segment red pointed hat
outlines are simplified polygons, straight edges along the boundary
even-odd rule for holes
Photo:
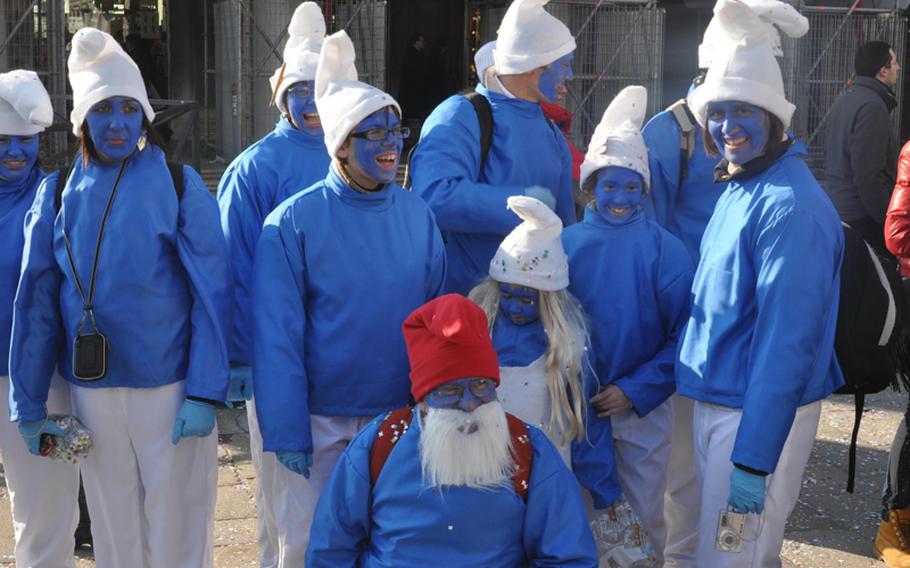
[[[406,343],[411,367],[410,377],[412,384],[411,391],[415,400],[419,401],[429,392],[450,381],[472,377],[492,378],[499,384],[499,369],[497,355],[492,344],[486,315],[477,304],[458,294],[449,294],[437,298],[416,309],[405,321],[402,328]]]

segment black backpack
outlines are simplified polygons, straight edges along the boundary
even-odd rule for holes
[[[855,416],[849,455],[847,491],[853,493],[856,461],[856,444],[866,395],[877,393],[890,386],[896,390],[902,383],[907,384],[909,367],[904,352],[907,339],[905,328],[907,306],[898,264],[894,258],[878,252],[865,241],[859,232],[844,223],[844,255],[841,270],[841,285],[835,343],[835,350],[846,384],[835,393],[855,395]]]
[[[75,165],[75,161],[82,158],[78,154],[65,170],[59,170],[55,186],[55,196],[54,201],[55,211],[59,213],[62,203],[62,197],[66,184],[68,178]],[[178,201],[181,201],[184,191],[184,185],[183,168],[182,164],[170,161],[167,161],[167,167],[173,182]]]
[[[462,96],[468,99],[471,103],[477,116],[480,130],[480,154],[481,158],[479,171],[482,172],[493,140],[493,129],[494,125],[492,109],[488,99],[484,95],[472,90],[459,93]],[[411,175],[411,162],[413,155],[419,144],[413,146],[407,154],[404,179],[402,186],[406,189],[411,189],[412,182]]]

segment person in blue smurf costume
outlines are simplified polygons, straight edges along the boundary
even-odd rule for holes
[[[714,8],[715,18],[733,40],[733,47],[713,61],[704,81],[688,98],[694,115],[704,129],[706,150],[722,159],[715,169],[715,179],[726,184],[702,239],[699,264],[692,284],[692,313],[681,338],[676,373],[679,394],[694,400],[693,437],[701,493],[696,566],[729,567],[778,566],[786,521],[796,503],[820,418],[821,400],[845,384],[834,351],[844,238],[837,212],[786,133],[795,108],[785,97],[782,75],[761,21],[745,2],[720,0]],[[743,515],[740,551],[717,550],[716,542],[721,510]]]
[[[53,110],[49,95],[34,71],[16,70],[0,74],[0,241],[3,245],[0,255],[0,336],[4,356],[0,363],[0,447],[15,532],[15,558],[17,566],[75,568],[73,531],[78,517],[77,501],[79,486],[77,465],[44,459],[29,452],[15,425],[7,420],[10,382],[8,364],[15,295],[19,278],[24,243],[23,222],[45,174],[38,165],[40,134],[53,123]],[[48,392],[47,407],[51,414],[72,414],[69,387],[62,378],[55,374]]]
[[[594,133],[581,169],[582,188],[594,198],[585,211],[584,221],[563,231],[563,244],[570,261],[570,291],[579,299],[590,318],[594,367],[603,390],[592,399],[601,417],[611,420],[619,478],[626,497],[646,530],[658,565],[662,565],[666,530],[663,511],[667,461],[669,457],[672,414],[669,398],[675,389],[674,370],[677,341],[688,314],[693,267],[681,241],[647,217],[642,207],[650,181],[647,151],[640,131],[647,107],[647,91],[639,85],[624,88],[609,105]]]
[[[260,564],[262,568],[278,567],[281,542],[287,540],[290,527],[276,525],[273,483],[276,464],[274,453],[262,453],[262,440],[253,400],[251,296],[254,251],[266,216],[284,200],[325,177],[331,159],[325,146],[323,132],[315,102],[315,78],[320,50],[325,36],[325,24],[322,11],[315,2],[303,2],[296,9],[288,26],[288,39],[284,51],[284,62],[270,78],[275,103],[282,115],[274,129],[239,155],[227,169],[219,184],[218,197],[221,219],[231,258],[235,293],[231,339],[231,386],[228,397],[233,401],[247,400],[246,409],[250,431],[250,450],[257,478],[256,499]]]
[[[651,174],[650,195],[646,203],[646,213],[683,242],[693,262],[697,265],[703,233],[725,186],[715,182],[713,170],[719,159],[708,155],[703,144],[704,131],[695,119],[686,99],[681,99],[649,120],[641,132],[648,148]],[[665,558],[665,568],[696,568],[697,525],[691,521],[699,515],[698,486],[691,435],[692,427],[693,401],[675,394],[671,398],[673,417],[670,463],[668,468],[666,514],[668,531]],[[744,0],[765,25],[775,57],[784,57],[780,34],[793,39],[804,36],[809,28],[809,21],[792,6],[779,0]],[[698,75],[689,87],[689,94],[702,82],[712,60],[732,47],[730,38],[716,20],[711,19],[698,49]],[[795,140],[795,147],[806,153],[802,144]]]
[[[42,433],[49,433],[46,404],[55,367],[69,381],[74,415],[93,433],[92,448],[80,465],[91,518],[95,560],[98,568],[158,566],[193,568],[212,566],[215,498],[217,486],[217,435],[215,431],[215,403],[225,400],[229,383],[228,330],[231,298],[229,265],[216,202],[192,167],[169,167],[151,124],[155,117],[138,67],[108,33],[86,27],[74,34],[68,67],[74,106],[70,119],[82,150],[68,169],[45,178],[25,220],[25,247],[14,312],[10,362],[12,419],[17,421],[29,450],[37,454]]]
[[[499,358],[501,383],[498,390],[498,397],[505,410],[544,431],[575,475],[593,509],[592,522],[602,560],[619,566],[640,568],[652,565],[642,548],[640,525],[622,493],[617,473],[610,420],[598,418],[590,400],[598,391],[599,385],[591,367],[587,317],[578,301],[569,291],[569,265],[561,242],[562,222],[545,204],[529,196],[513,196],[508,199],[509,207],[523,222],[505,238],[490,263],[489,274],[468,296],[483,308],[490,323],[492,340]]]
[[[407,353],[399,329],[408,313],[439,294],[446,274],[444,244],[431,212],[422,200],[394,183],[406,129],[401,126],[399,105],[389,94],[357,80],[354,46],[344,30],[325,39],[315,77],[316,103],[332,163],[324,179],[285,201],[267,217],[254,257],[253,290],[253,358],[254,390],[264,451],[274,453],[281,465],[275,469],[275,519],[287,535],[281,544],[282,566],[303,566],[313,513],[324,484],[345,447],[373,416],[408,402]]]
[[[576,221],[572,190],[572,157],[563,135],[556,125],[546,119],[539,104],[554,101],[572,78],[572,62],[577,44],[565,24],[543,9],[549,0],[514,0],[504,15],[493,50],[494,66],[488,67],[475,93],[487,100],[492,113],[492,139],[488,155],[482,156],[480,123],[472,102],[462,95],[450,96],[432,112],[422,127],[421,137],[411,159],[412,189],[431,206],[444,235],[449,269],[445,291],[465,294],[485,277],[489,263],[502,239],[517,225],[517,219],[505,208],[508,196],[529,195],[547,203],[567,226]]]

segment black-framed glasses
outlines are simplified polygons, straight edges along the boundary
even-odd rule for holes
[[[407,127],[397,127],[390,128],[374,127],[362,132],[354,132],[349,135],[353,138],[359,138],[371,141],[381,141],[386,139],[389,135],[401,139],[407,139],[410,135],[410,129]]]

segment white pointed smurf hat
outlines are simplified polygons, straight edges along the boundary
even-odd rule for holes
[[[743,0],[765,25],[761,31],[767,35],[773,52],[776,57],[783,57],[783,52],[779,31],[792,38],[798,38],[803,36],[809,31],[809,21],[791,5],[779,0]],[[709,68],[714,58],[731,48],[732,42],[716,17],[710,21],[698,50],[698,65],[701,70]]]
[[[611,166],[621,167],[641,173],[646,188],[650,187],[650,174],[647,149],[641,131],[645,119],[647,104],[647,91],[644,86],[633,85],[624,88],[610,103],[593,134],[584,160],[580,168],[580,185],[584,187],[586,180],[595,172],[603,168]]]
[[[576,50],[575,40],[567,26],[543,8],[550,0],[514,0],[507,10],[500,25],[493,54],[497,72],[504,75],[525,73],[539,67],[545,66]]]
[[[282,113],[287,113],[285,95],[290,86],[297,82],[315,80],[320,51],[325,38],[326,28],[322,11],[315,2],[308,1],[301,4],[296,9],[288,26],[289,38],[283,52],[284,63],[269,79],[272,90],[275,95],[275,103]]]
[[[567,288],[569,284],[568,261],[561,242],[562,221],[546,204],[534,198],[522,195],[508,197],[507,206],[523,220],[501,243],[490,263],[489,275],[498,282],[530,287],[545,291],[557,291]]]
[[[15,70],[0,74],[0,135],[17,136],[31,136],[42,132],[53,123],[53,109],[48,93],[35,72],[26,70]]]

